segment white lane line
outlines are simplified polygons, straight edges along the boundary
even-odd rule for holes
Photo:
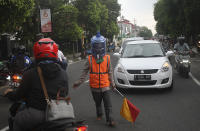
[[[1,131],[6,131],[10,128],[8,126],[0,130]]]
[[[200,83],[190,72],[189,75],[195,82],[199,87],[200,85]]]

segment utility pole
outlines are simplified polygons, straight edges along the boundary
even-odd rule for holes
[[[136,19],[134,17],[134,29],[135,27],[134,34],[135,38],[137,36],[136,32],[137,34],[137,28],[136,23]]]

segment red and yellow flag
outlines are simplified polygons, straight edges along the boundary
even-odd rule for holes
[[[124,98],[122,106],[120,112],[121,116],[125,118],[127,120],[131,122],[135,122],[136,119],[140,111],[137,107],[133,105],[130,101],[125,98]]]

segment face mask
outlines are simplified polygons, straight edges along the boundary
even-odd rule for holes
[[[101,63],[103,61],[103,57],[105,53],[104,48],[104,43],[96,43],[98,44],[94,44],[93,47],[93,55],[96,59],[97,64],[98,63]]]

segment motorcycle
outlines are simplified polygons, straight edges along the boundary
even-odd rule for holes
[[[88,126],[89,125],[85,124],[85,120],[81,120],[77,121],[73,118],[63,118],[65,119],[60,119],[51,121],[47,121],[43,123],[36,127],[37,128],[31,129],[34,131],[88,131]],[[12,131],[13,129],[13,124],[16,113],[21,111],[25,109],[26,107],[26,103],[23,101],[18,101],[14,103],[13,103],[11,107],[9,109],[9,117],[8,121],[9,127],[9,131]]]
[[[22,79],[22,73],[17,73],[15,74],[16,73],[12,74],[8,77],[9,83],[8,82],[9,87],[15,90],[16,89],[20,86],[20,83]]]
[[[51,121],[49,121],[43,124],[34,130],[37,131],[88,131],[88,124],[87,126],[84,122],[84,120],[76,121],[72,119],[66,119],[68,118],[64,119]]]
[[[179,73],[186,78],[190,77],[189,76],[190,68],[191,64],[190,59],[189,51],[186,51],[182,53],[178,53],[176,57],[177,58],[178,58],[176,61],[176,66],[175,64],[176,69],[178,72]]]

